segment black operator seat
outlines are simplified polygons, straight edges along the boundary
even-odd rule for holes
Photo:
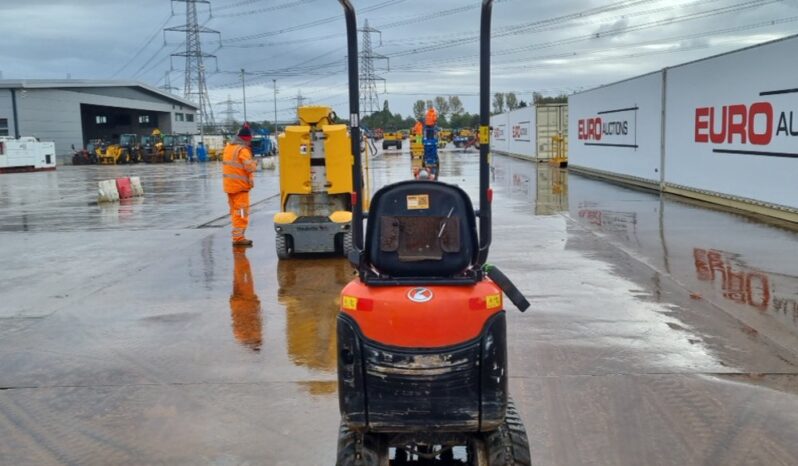
[[[475,213],[469,196],[459,187],[439,182],[414,180],[401,182],[383,187],[374,195],[369,211],[365,242],[366,261],[374,267],[380,275],[399,278],[408,277],[450,278],[460,276],[477,263],[478,243]]]

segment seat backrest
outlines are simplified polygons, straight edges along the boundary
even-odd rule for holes
[[[393,277],[435,277],[448,278],[462,273],[477,261],[478,245],[475,214],[469,196],[459,187],[438,182],[426,181],[406,181],[382,187],[374,196],[370,206],[365,241],[366,261],[375,267],[381,274]]]

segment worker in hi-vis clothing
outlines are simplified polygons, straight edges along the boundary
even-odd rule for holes
[[[416,121],[413,131],[416,141],[416,143],[420,144],[422,143],[423,133],[423,126],[421,122],[422,121]]]
[[[252,142],[252,134],[247,123],[243,124],[237,135],[224,149],[224,155],[222,159],[222,181],[224,185],[224,190],[227,194],[227,201],[230,205],[230,216],[233,222],[233,246],[252,246],[252,240],[248,240],[245,236],[249,222],[249,190],[255,187],[255,171],[259,164],[252,157],[252,150],[249,146]]]
[[[256,293],[249,260],[246,256],[245,248],[233,248],[234,266],[233,287],[229,302],[231,311],[232,328],[235,339],[242,345],[255,351],[259,351],[262,343],[262,328],[261,305]]]
[[[223,160],[223,187],[228,196],[232,222],[232,238],[234,246],[250,246],[254,243],[245,237],[246,230],[248,225],[250,200],[249,192],[254,186],[254,173],[257,168],[257,162],[253,158],[251,147],[252,134],[248,124],[244,123],[237,135],[224,149]]]

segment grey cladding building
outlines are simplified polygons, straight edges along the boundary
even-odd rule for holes
[[[60,156],[71,154],[71,146],[82,147],[91,139],[102,139],[108,142],[117,142],[120,134],[131,133],[142,135],[150,134],[155,127],[164,133],[193,134],[198,132],[197,106],[188,101],[142,83],[130,81],[71,80],[0,80],[0,136],[34,136],[43,141],[55,141],[56,154]]]

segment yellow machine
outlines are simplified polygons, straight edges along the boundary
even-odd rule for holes
[[[392,131],[388,132],[385,132],[382,144],[383,150],[387,150],[388,148],[393,147],[398,150],[402,150],[402,136],[400,132],[396,131]]]
[[[279,150],[281,209],[274,217],[277,256],[281,259],[289,258],[293,253],[340,253],[346,256],[352,248],[351,223],[351,193],[353,189],[352,173],[353,159],[347,125],[334,124],[334,114],[329,106],[306,106],[298,109],[299,125],[288,126],[278,139]]]
[[[549,161],[551,165],[559,167],[567,167],[567,139],[562,136],[560,133],[551,137],[552,142],[552,146],[553,156]]]
[[[97,154],[98,158],[100,164],[119,164],[136,163],[141,161],[140,147],[138,141],[138,136],[134,134],[122,134],[119,139],[119,143],[108,145],[103,152],[101,149]]]
[[[410,145],[411,157],[414,159],[419,159],[419,160],[423,157],[424,153],[424,148],[423,143],[414,141]]]
[[[447,143],[452,141],[453,135],[453,131],[450,129],[441,129],[439,132],[439,140],[444,142]]]

